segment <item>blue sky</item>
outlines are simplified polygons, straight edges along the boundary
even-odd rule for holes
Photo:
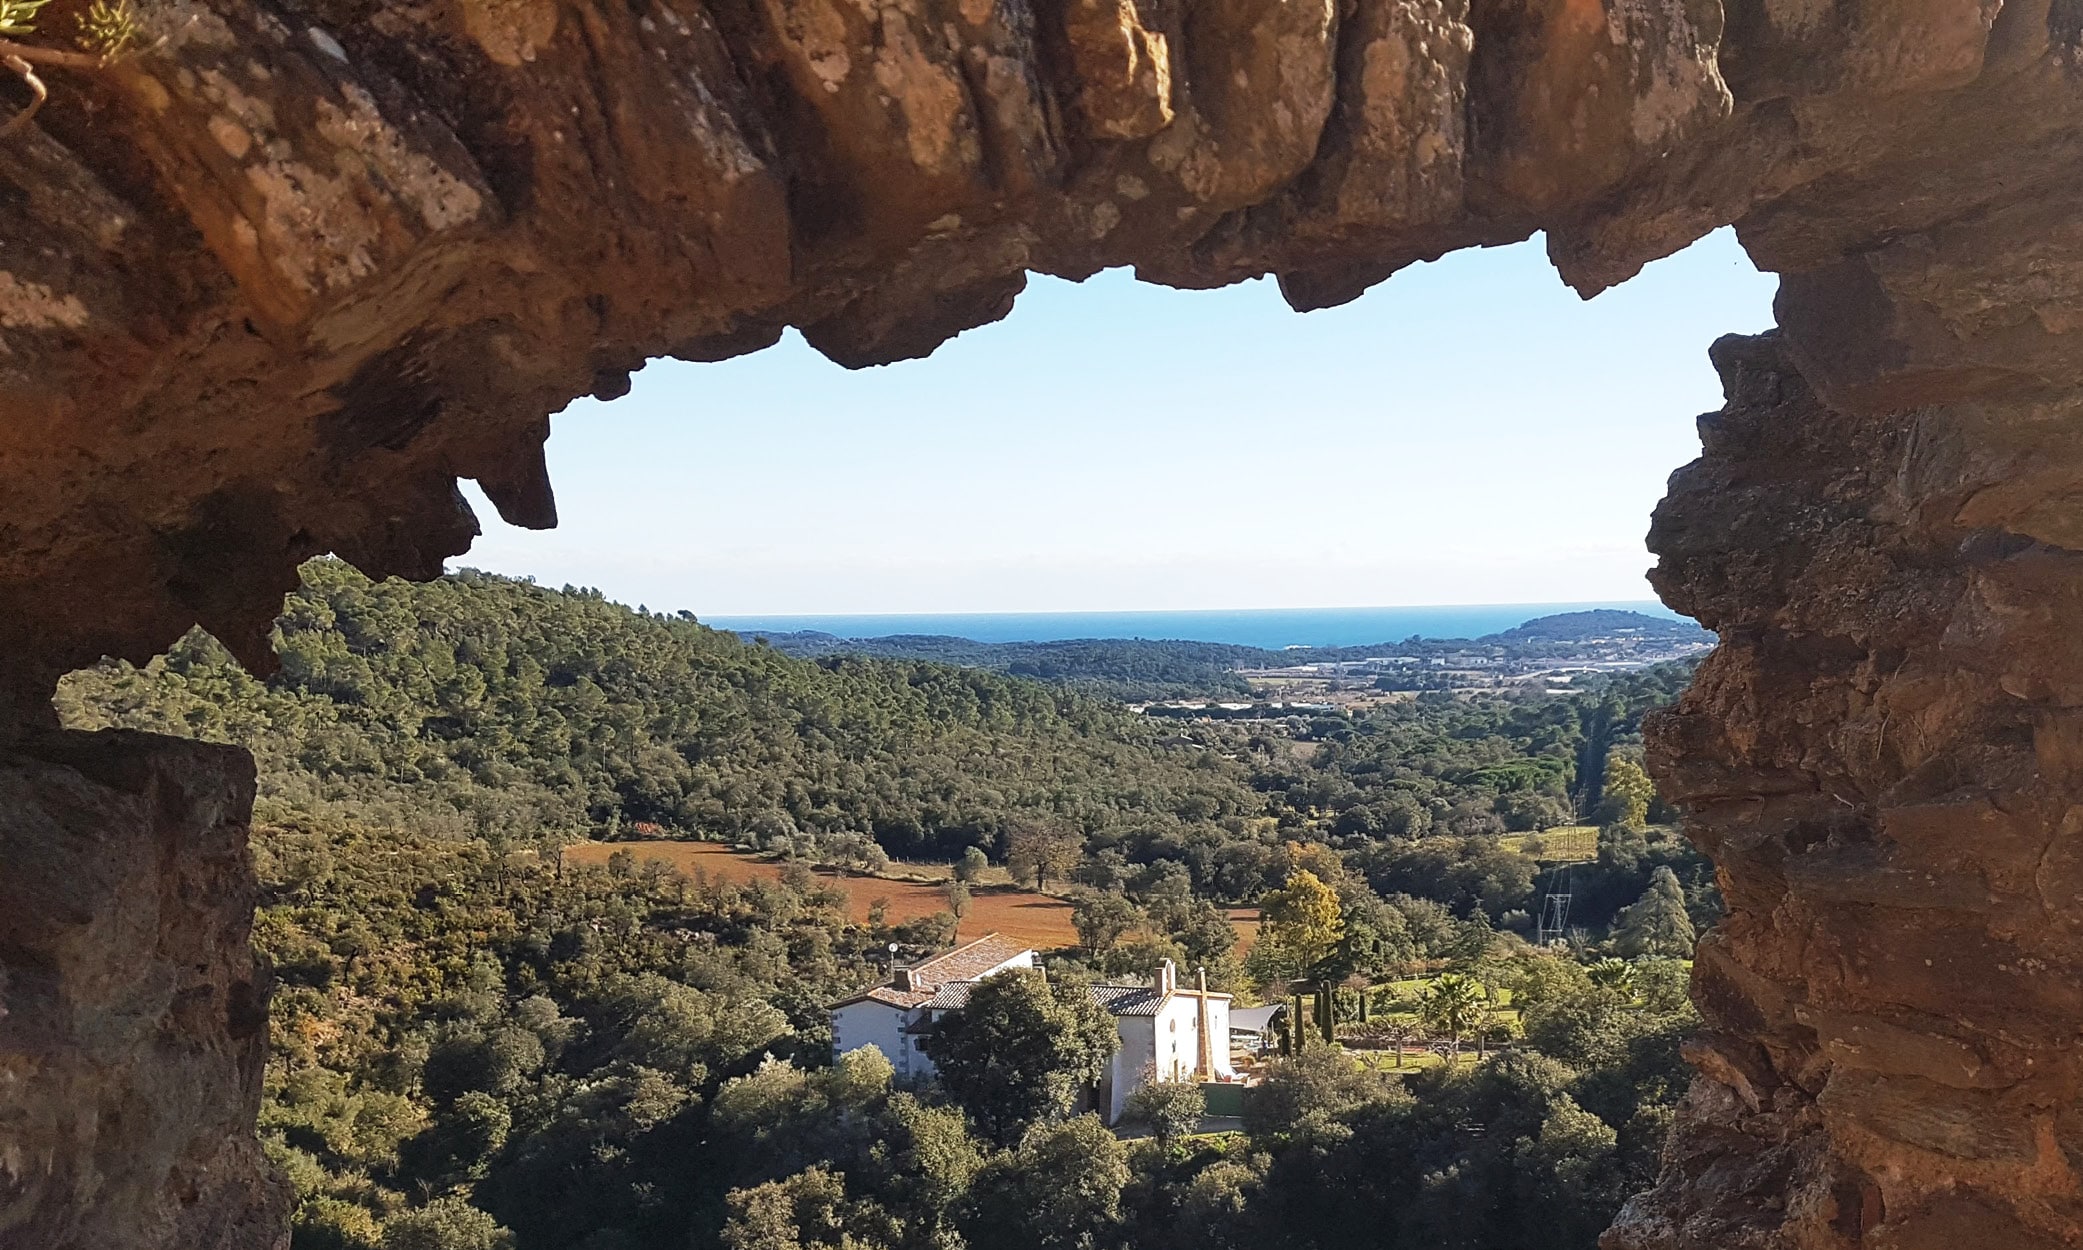
[[[1773,279],[1755,271],[1725,231],[1587,303],[1560,285],[1536,241],[1412,267],[1344,308],[1297,316],[1266,281],[1210,292],[1167,291],[1110,271],[1080,285],[1036,277],[1007,320],[963,334],[928,359],[851,373],[828,363],[792,334],[773,350],[719,364],[652,363],[614,403],[580,400],[554,419],[548,454],[563,523],[547,534],[513,530],[467,485],[487,532],[458,564],[600,588],[617,600],[700,614],[1041,611],[1553,602],[1646,599],[1644,531],[1669,472],[1698,454],[1693,418],[1721,403],[1705,347],[1721,333],[1769,327]]]

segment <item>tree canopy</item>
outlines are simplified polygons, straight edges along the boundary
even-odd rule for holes
[[[1615,945],[1627,957],[1651,956],[1689,958],[1697,937],[1688,913],[1685,893],[1671,867],[1661,865],[1653,870],[1648,887],[1637,901],[1621,911],[1615,923]]]
[[[941,1083],[987,1135],[1002,1143],[1014,1141],[1030,1124],[1063,1118],[1073,1110],[1081,1094],[1098,1083],[1119,1041],[1113,1019],[1079,983],[1047,980],[1037,972],[1010,969],[975,984],[964,1009],[946,1014],[926,1040],[926,1051],[937,1066]]]
[[[1661,1130],[1687,1079],[1676,1045],[1691,1018],[1679,952],[1717,905],[1705,863],[1666,828],[1621,809],[1570,881],[1588,949],[1631,956],[1594,967],[1516,942],[1530,897],[1560,871],[1511,832],[1634,796],[1640,712],[1677,688],[1677,669],[1618,677],[1566,698],[1426,694],[1358,716],[1324,715],[1274,728],[1154,722],[1080,691],[914,659],[793,658],[696,623],[472,572],[424,586],[369,582],[335,561],[316,561],[288,602],[275,639],[283,671],[256,681],[200,633],[144,667],[111,662],[68,679],[58,709],[72,726],[121,725],[248,744],[263,788],[252,848],[263,891],[253,939],[276,970],[261,1135],[297,1196],[293,1250],[959,1250],[963,1246],[1161,1250],[1551,1245],[1587,1250],[1624,1192],[1649,1177]],[[1511,990],[1526,1041],[1468,1070],[1383,1081],[1328,1045],[1279,1062],[1247,1103],[1243,1135],[1182,1138],[1193,1092],[1168,1086],[1137,1103],[1174,1141],[1125,1143],[1072,1109],[1112,1054],[1116,1032],[1075,977],[1147,975],[1164,958],[1236,976],[1227,904],[1266,901],[1256,980],[1386,978],[1445,964]],[[832,1056],[827,1004],[881,978],[891,941],[924,950],[947,937],[945,920],[849,922],[842,895],[799,861],[744,885],[686,877],[622,850],[600,869],[561,864],[556,847],[579,836],[723,838],[864,872],[896,853],[955,862],[948,907],[983,884],[988,849],[1052,887],[1079,882],[1082,948],[1052,953],[1050,975],[995,978],[933,1039],[944,1080],[904,1090],[879,1052]],[[1436,1030],[1485,1036],[1480,999],[1474,1012],[1431,1011]]]
[[[1262,902],[1259,941],[1289,959],[1299,975],[1304,975],[1334,952],[1345,934],[1338,895],[1311,871],[1298,868],[1281,889],[1269,893]]]
[[[637,612],[576,588],[561,592],[469,570],[430,583],[370,582],[341,561],[309,562],[274,632],[281,671],[264,681],[251,677],[210,637],[197,631],[143,669],[117,661],[70,677],[58,699],[66,722],[85,729],[114,724],[243,744],[258,757],[264,813],[334,814],[450,836],[476,835],[506,842],[650,831],[778,846],[817,835],[866,834],[887,853],[954,858],[971,845],[995,852],[1013,831],[1040,830],[1037,870],[1053,880],[1075,863],[1085,832],[1169,831],[1257,813],[1263,807],[1240,767],[1172,742],[1174,735],[1100,699],[974,668],[843,656],[804,661],[702,626],[690,617]]]

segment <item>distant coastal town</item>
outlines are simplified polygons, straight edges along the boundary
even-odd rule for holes
[[[1155,699],[1135,706],[1146,715],[1189,718],[1256,719],[1365,710],[1424,691],[1502,691],[1568,693],[1586,676],[1627,672],[1696,656],[1713,647],[1714,635],[1687,621],[1664,620],[1632,612],[1595,611],[1538,618],[1511,631],[1477,640],[1412,640],[1365,649],[1369,654],[1353,656],[1354,649],[1287,648],[1287,655],[1298,662],[1238,668],[1234,675],[1250,686],[1251,699]]]
[[[1360,712],[1425,691],[1571,692],[1588,677],[1631,671],[1697,656],[1714,646],[1714,635],[1688,620],[1611,608],[1549,614],[1477,639],[1413,637],[1358,646],[1265,648],[1182,639],[1119,638],[991,643],[932,634],[849,638],[813,631],[747,636],[803,658],[854,655],[959,664],[1092,689],[1123,701],[1145,715],[1193,719],[1262,719],[1336,712]]]

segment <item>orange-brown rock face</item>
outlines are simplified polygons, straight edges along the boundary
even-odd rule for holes
[[[1739,216],[1782,213],[1806,269],[1899,225],[1902,185],[1921,181],[1919,118],[1971,153],[1959,181],[2054,177],[2060,153],[2022,154],[2078,111],[2054,83],[2029,108],[1947,128],[1953,89],[1988,85],[1993,2],[1933,0],[1884,14],[1861,5],[1723,10],[1715,0],[661,0],[439,0],[380,6],[349,0],[162,0],[140,6],[153,48],[97,73],[48,68],[54,100],[0,155],[12,207],[0,229],[0,645],[10,703],[34,714],[58,673],[108,654],[144,659],[198,621],[261,667],[267,626],[300,558],[333,550],[371,572],[429,576],[476,533],[454,481],[475,478],[510,522],[546,527],[556,515],[540,452],[547,414],[581,393],[615,394],[647,356],[713,359],[764,346],[791,324],[834,359],[857,366],[925,353],[957,331],[1006,314],[1030,269],[1079,278],[1111,265],[1188,287],[1275,273],[1299,308],[1343,301],[1412,260],[1546,230],[1567,278],[1591,291]],[[2000,32],[2019,72],[2067,82],[2070,30],[2043,9]],[[1870,190],[1832,189],[1873,170]]]
[[[107,653],[142,660],[200,622],[254,666],[298,561],[330,549],[375,574],[432,575],[476,533],[455,482],[474,477],[510,522],[555,523],[541,452],[547,414],[578,394],[616,395],[647,356],[715,359],[769,345],[787,325],[850,366],[909,357],[1009,310],[1030,270],[1081,278],[1109,265],[1189,288],[1273,273],[1298,309],[1345,301],[1413,260],[1544,231],[1563,278],[1590,293],[1725,223],[1783,283],[1777,336],[1720,347],[1731,399],[1657,518],[1658,589],[1725,636],[1689,697],[1657,730],[1655,767],[1721,866],[1731,912],[1698,961],[1700,1075],[1656,1191],[1631,1204],[1609,1241],[1630,1250],[2071,1245],[2083,1240],[2075,1169],[2083,898],[2083,489],[2083,227],[2083,15],[2072,0],[596,0],[163,0],[142,5],[151,50],[97,72],[51,71],[53,102],[0,156],[0,656],[0,725],[44,719],[56,675]],[[205,1124],[228,1145],[207,1186],[158,1153],[115,1209],[89,1215],[78,1178],[102,1175],[101,1138],[38,1134],[38,1189],[0,1192],[0,1232],[18,1211],[93,1244],[265,1246],[268,1202],[250,1141],[249,1037],[169,1014],[213,1110],[141,1086],[151,1125]],[[74,907],[28,848],[80,835],[68,794],[102,792],[112,814],[170,747],[109,745],[99,773],[33,738],[18,804],[0,813],[7,888],[36,908]],[[243,877],[198,806],[100,821],[168,849],[131,893],[218,864],[214,993],[242,960]],[[9,1011],[37,976],[89,976],[10,936],[0,947]],[[45,1125],[52,1105],[0,1088],[0,1127]],[[80,1076],[163,1060],[147,1029]],[[82,900],[75,956],[90,970],[109,939]],[[43,1055],[85,1042],[54,1031]]]
[[[141,734],[33,732],[0,752],[0,1045],[0,1245],[40,1250],[162,1246],[196,1250],[270,1250],[285,1243],[291,1193],[265,1164],[252,1128],[259,1107],[267,1021],[263,975],[246,940],[256,893],[245,844],[254,783],[251,760],[241,750]]]
[[[1717,345],[1730,405],[1702,421],[1703,459],[1675,476],[1650,540],[1663,559],[1654,578],[1668,600],[1721,630],[1723,641],[1679,706],[1652,726],[1653,759],[1666,790],[1689,809],[1691,836],[1715,858],[1731,912],[1699,948],[1693,988],[1708,1026],[1687,1052],[1699,1072],[1657,1191],[1634,1200],[1606,1240],[1612,1248],[2062,1245],[2082,1226],[2072,1120],[2080,1086],[2073,1041],[2083,1014],[2073,917],[2083,880],[2066,881],[2061,864],[2083,850],[2077,714],[2054,687],[2083,678],[2071,641],[2076,557],[2002,526],[1972,523],[1972,499],[2007,486],[2016,463],[1996,448],[1990,423],[2032,418],[2003,404],[1850,416],[1819,403],[1775,335]]]
[[[2068,298],[2046,251],[1992,233],[2011,207],[1905,234],[1843,266],[1861,274],[1857,301],[1785,319],[1814,329],[1805,343],[1778,333],[1716,345],[1729,405],[1701,421],[1703,458],[1675,475],[1650,535],[1660,593],[1723,635],[1682,702],[1652,725],[1652,761],[1667,793],[1689,810],[1688,832],[1716,861],[1730,914],[1699,946],[1693,990],[1708,1027],[1688,1048],[1698,1072],[1656,1190],[1631,1202],[1604,1243],[1613,1250],[2063,1247],[2083,1231],[2083,667],[2083,558],[2073,546],[2083,468],[2071,364],[2046,339]],[[1806,274],[1787,283],[1794,295],[1821,285]]]

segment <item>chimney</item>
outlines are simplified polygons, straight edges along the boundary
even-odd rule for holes
[[[1176,968],[1172,960],[1166,959],[1162,961],[1159,973],[1158,988],[1161,997],[1168,998],[1176,991]]]
[[[894,969],[892,983],[894,988],[904,991],[915,991],[917,987],[914,970],[910,968]]]

